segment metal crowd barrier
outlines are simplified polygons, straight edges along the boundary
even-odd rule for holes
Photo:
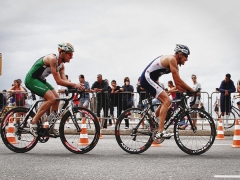
[[[109,96],[107,92],[103,93],[90,93],[90,102],[89,109],[102,119],[109,119],[110,117],[110,106],[113,101],[114,100],[109,99]],[[135,92],[121,92],[117,94],[117,99],[115,99],[115,102],[119,102],[115,105],[113,109],[114,115],[113,113],[114,118],[117,118],[119,113],[121,112],[117,113],[117,110],[119,107],[122,113],[124,109],[127,109],[131,107],[139,107],[141,106],[139,102],[140,98],[139,93]],[[31,93],[24,93],[28,96],[23,96],[24,100],[23,99],[24,103],[15,100],[17,99],[16,95],[7,93],[0,93],[0,113],[2,114],[12,108],[18,106],[22,106],[29,107],[33,104],[33,100],[31,96]],[[220,99],[220,93],[214,92],[213,91],[210,95],[206,92],[201,92],[200,101],[202,102],[205,109],[216,121],[218,118],[214,110],[214,104],[216,100],[216,96],[218,95]],[[240,94],[238,93],[232,93],[231,96],[231,103],[233,103],[234,107],[239,100],[240,102],[240,98],[236,100],[233,100],[233,96]],[[219,115],[221,112],[221,110],[219,106]],[[125,97],[125,101],[123,100],[123,96]],[[126,102],[128,102],[127,108],[126,106]]]

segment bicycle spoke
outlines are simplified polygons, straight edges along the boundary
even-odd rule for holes
[[[117,128],[115,132],[116,139],[120,147],[125,151],[129,153],[136,154],[141,153],[145,151],[151,146],[152,142],[150,130],[150,125],[148,125],[146,120],[144,126],[146,127],[143,129],[138,128],[138,130],[136,127],[139,123],[140,118],[141,120],[141,109],[135,108],[130,108],[120,115],[116,123],[117,124]],[[129,123],[129,128],[125,130],[126,122],[127,120]],[[140,128],[142,125],[141,123]]]
[[[21,153],[26,152],[32,149],[36,145],[38,141],[38,136],[37,138],[32,135],[29,131],[29,128],[21,128],[17,127],[22,124],[26,124],[23,121],[25,117],[25,115],[28,111],[28,109],[23,107],[19,107],[11,110],[7,113],[2,122],[2,127],[1,131],[2,139],[5,145],[12,151]],[[29,119],[27,120],[31,120],[34,115],[35,114],[30,114]]]
[[[70,112],[67,112],[62,119],[60,125],[60,137],[63,144],[68,150],[74,153],[81,154],[88,152],[92,149],[94,148],[97,143],[99,138],[100,130],[99,123],[96,116],[90,111],[89,110],[84,108],[79,107],[74,109],[74,115],[72,117]],[[81,131],[82,132],[78,132],[76,127],[74,123],[75,121],[77,122],[77,126],[80,127]],[[69,127],[66,126],[67,121],[69,123]],[[74,120],[74,116],[77,117]]]
[[[174,131],[176,131],[175,136],[174,134],[175,140],[180,149],[184,151],[185,153],[193,155],[194,154],[201,154],[207,151],[212,145],[215,139],[216,131],[214,122],[211,116],[207,113],[197,108],[193,108],[188,112],[191,116],[192,113],[201,113],[203,116],[203,118],[198,118],[196,121],[197,128],[194,132],[191,128],[193,127],[189,123],[194,119],[192,119],[185,124],[186,128],[184,129],[179,128],[185,125],[183,125],[183,119],[178,119],[177,123],[175,123],[174,127]]]

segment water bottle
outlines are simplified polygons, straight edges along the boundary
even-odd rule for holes
[[[47,118],[48,123],[49,122],[56,117],[56,113],[53,111]]]

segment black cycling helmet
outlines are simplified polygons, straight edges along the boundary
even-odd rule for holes
[[[180,44],[176,44],[176,48],[173,50],[177,53],[178,52],[182,52],[183,54],[190,55],[190,51],[188,47],[185,45]]]

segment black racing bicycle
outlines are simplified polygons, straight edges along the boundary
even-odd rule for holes
[[[189,97],[194,96],[194,100],[190,103],[190,107],[194,103],[196,99],[196,95],[199,91],[189,93],[182,93],[180,100],[173,100],[172,103],[177,103],[178,107],[174,110],[171,107],[167,113],[166,122],[165,120],[164,129],[167,130],[168,128],[173,126],[174,139],[179,148],[184,152],[190,155],[199,155],[205,153],[211,147],[214,142],[216,134],[215,124],[211,116],[205,111],[198,108],[190,108],[187,102],[188,102]],[[145,151],[152,145],[153,141],[159,144],[163,142],[165,138],[156,139],[156,135],[158,128],[159,121],[154,112],[154,107],[155,107],[161,104],[152,104],[151,99],[143,100],[143,104],[145,104],[148,106],[143,110],[136,108],[132,108],[128,109],[121,114],[117,120],[115,128],[115,135],[118,145],[125,151],[132,154],[136,154],[141,153]],[[197,129],[193,125],[193,119],[194,115],[200,114],[201,118],[197,119],[197,125],[202,124],[202,129],[197,126]],[[180,127],[183,120],[184,120],[187,127],[184,131]],[[125,122],[129,120],[129,129],[125,129]],[[143,120],[146,126],[145,128],[141,128]],[[167,138],[170,139],[171,137]]]
[[[228,116],[227,114],[223,120],[228,122],[226,123],[225,121],[224,125],[225,123],[225,127],[223,128],[228,129],[234,126],[235,124],[236,118],[236,114],[240,119],[240,109],[239,109],[236,107],[235,106],[236,102],[235,104],[235,99],[238,99],[234,97],[233,97],[231,105],[231,110]]]
[[[38,104],[42,103],[45,99],[36,100],[31,107],[32,108],[18,107],[14,108],[7,112],[3,119],[1,123],[1,136],[4,143],[9,150],[19,153],[23,153],[29,151],[34,148],[39,141],[43,143],[48,141],[49,137],[53,137],[54,138],[59,137],[49,133],[54,127],[57,123],[55,122],[60,121],[59,126],[59,132],[61,141],[66,148],[70,151],[77,154],[81,154],[86,153],[90,151],[95,147],[98,142],[100,133],[100,126],[97,118],[94,113],[87,109],[82,107],[73,107],[72,100],[75,92],[78,94],[79,98],[81,97],[81,93],[75,89],[68,89],[68,93],[71,93],[71,95],[64,98],[58,98],[55,100],[63,101],[65,102],[63,106],[59,111],[56,117],[51,119],[45,127],[46,119],[44,114],[38,122],[38,136],[34,137],[29,130],[29,125],[32,119],[35,115],[38,108]],[[91,124],[91,126],[87,125],[86,120]],[[69,126],[65,127],[68,121]]]

